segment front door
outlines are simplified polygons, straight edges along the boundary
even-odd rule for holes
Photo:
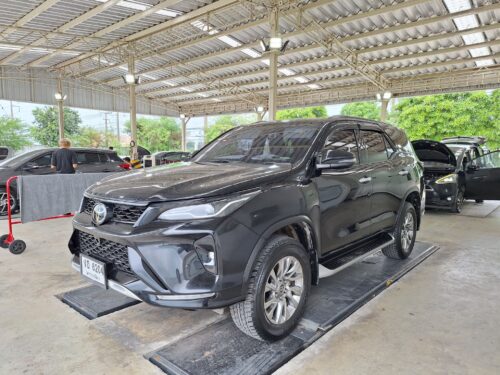
[[[23,165],[21,173],[24,175],[41,175],[54,173],[56,171],[51,169],[51,161],[52,153],[47,153],[37,157],[31,160],[27,163]]]
[[[357,124],[341,128],[336,127],[328,136],[322,148],[319,158],[323,157],[328,149],[334,149],[352,152],[358,160],[354,166],[342,170],[323,170],[320,176],[313,179],[318,191],[321,215],[321,241],[323,254],[342,247],[365,237],[369,228],[369,204],[371,189],[371,184],[366,167],[359,163],[359,149],[357,139]]]
[[[500,200],[500,151],[495,151],[474,159],[468,163],[466,173],[466,198],[482,200]]]

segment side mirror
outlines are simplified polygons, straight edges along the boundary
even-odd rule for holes
[[[348,168],[352,166],[356,163],[356,158],[354,154],[350,152],[341,150],[327,150],[325,157],[321,161],[316,167],[320,170],[327,169],[343,169]]]

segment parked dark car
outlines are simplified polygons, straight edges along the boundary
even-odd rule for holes
[[[14,150],[9,147],[4,146],[0,146],[0,161],[10,158],[14,155]]]
[[[500,199],[500,185],[498,173],[498,152],[483,154],[479,152],[476,145],[466,143],[462,144],[450,144],[429,140],[412,141],[413,146],[418,157],[424,164],[424,175],[426,191],[426,208],[433,208],[447,209],[460,214],[465,199],[474,199],[478,202],[485,200],[491,200]]]
[[[426,192],[426,207],[447,209],[457,213],[461,212],[465,195],[465,171],[468,154],[465,147],[461,147],[455,148],[447,146],[443,143],[431,140],[418,140],[412,142],[413,147],[418,157],[424,164],[424,176]]]
[[[69,243],[74,268],[89,280],[154,305],[191,309],[230,307],[234,322],[245,333],[258,339],[272,340],[282,337],[291,331],[302,316],[311,285],[317,285],[320,277],[331,275],[346,256],[352,256],[353,251],[382,250],[387,257],[402,259],[408,257],[412,250],[421,219],[424,195],[423,170],[404,132],[391,126],[356,118],[334,117],[329,119],[303,120],[255,124],[230,130],[197,152],[189,162],[162,166],[107,178],[87,189],[79,213],[73,218],[74,231]]]
[[[162,151],[164,152],[159,152],[152,154],[152,157],[155,158],[155,162],[156,166],[178,162],[186,161],[189,160],[191,154],[189,152],[175,151]],[[151,160],[145,160],[144,165],[146,167],[151,167],[152,165]]]
[[[50,166],[52,153],[57,149],[54,148],[37,150],[24,153],[0,162],[0,215],[7,215],[7,204],[6,183],[9,178],[13,176],[26,175],[41,175],[54,173]],[[119,172],[128,169],[128,165],[117,155],[115,151],[96,149],[72,148],[76,151],[78,166],[77,172],[82,173]],[[14,212],[18,209],[18,205],[16,191],[14,182],[14,187],[11,202],[11,206]]]

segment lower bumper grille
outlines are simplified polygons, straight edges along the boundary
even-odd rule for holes
[[[95,257],[102,260],[113,264],[116,269],[132,274],[132,271],[129,264],[128,251],[127,246],[111,241],[103,239],[99,239],[87,233],[79,231],[78,234],[79,248],[80,252],[86,255]]]

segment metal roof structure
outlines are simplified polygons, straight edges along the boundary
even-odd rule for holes
[[[277,107],[282,108],[375,99],[377,93],[389,91],[394,97],[500,87],[500,0],[494,0],[150,0],[0,0],[0,97],[20,100],[52,103],[57,79],[62,78],[69,105],[110,110],[126,110],[129,86],[122,78],[131,68],[142,79],[135,87],[139,112],[159,114],[195,116],[253,111],[258,107],[268,108],[270,92],[270,63],[274,52],[261,49],[273,34],[269,15],[278,14],[276,30],[287,46],[277,57]]]

